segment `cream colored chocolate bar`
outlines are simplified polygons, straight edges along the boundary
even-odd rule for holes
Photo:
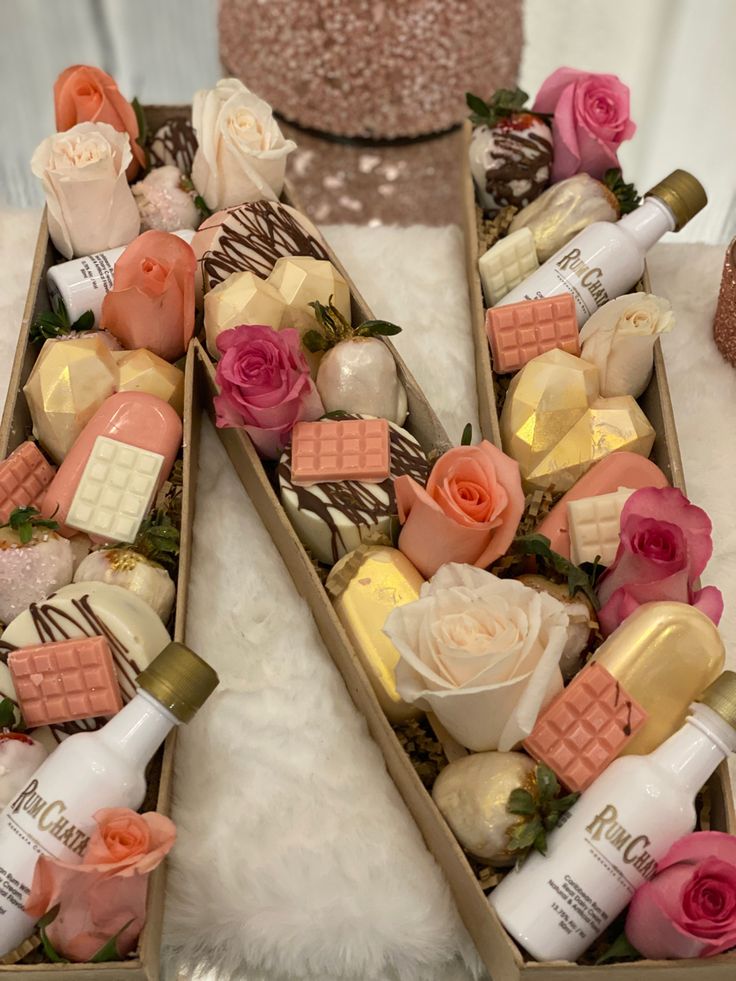
[[[620,540],[620,518],[624,504],[635,490],[628,488],[619,488],[616,492],[571,501],[567,504],[572,560],[575,564],[594,562],[597,558],[602,565],[609,566],[614,560]]]
[[[539,267],[533,235],[530,229],[524,227],[498,241],[477,261],[487,304],[493,306]]]

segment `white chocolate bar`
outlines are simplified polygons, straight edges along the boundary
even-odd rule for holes
[[[539,266],[533,234],[529,228],[523,227],[496,242],[478,261],[479,270],[487,305],[494,306],[508,293],[534,272]]]
[[[614,492],[597,496],[570,501],[567,506],[568,521],[571,547],[571,560],[576,564],[595,561],[597,556],[602,565],[609,566],[614,560],[620,540],[620,516],[625,503],[634,491],[628,488],[620,488]]]
[[[133,542],[152,501],[164,459],[163,455],[102,436],[98,436],[81,477],[67,516],[66,525],[93,535],[99,535],[110,541]]]

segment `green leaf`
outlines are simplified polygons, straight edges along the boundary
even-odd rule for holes
[[[509,551],[514,554],[535,556],[545,565],[561,576],[567,579],[569,595],[574,597],[577,592],[582,592],[596,611],[600,605],[594,587],[585,571],[551,549],[550,540],[537,532],[515,539]]]
[[[469,421],[465,426],[462,433],[460,445],[462,446],[466,446],[471,444],[473,431],[472,430],[472,425]]]
[[[641,198],[634,184],[625,182],[620,168],[611,168],[604,173],[603,182],[616,197],[618,201],[620,209],[622,215],[629,213],[637,208],[641,202]]]
[[[135,918],[131,918],[128,922],[97,951],[90,959],[89,963],[101,963],[121,960],[121,956],[117,947],[117,943],[121,935],[133,922]]]
[[[532,815],[536,814],[538,807],[537,803],[531,793],[527,790],[523,788],[516,788],[510,793],[506,807],[507,811],[514,814],[525,815]]]
[[[16,723],[16,710],[14,702],[8,698],[3,698],[0,702],[0,729],[12,729]]]
[[[535,837],[532,847],[537,851],[546,857],[547,851],[547,835],[546,831],[543,827]]]
[[[83,313],[80,316],[71,326],[71,331],[87,331],[93,329],[95,320],[93,310],[88,310]]]
[[[465,97],[468,108],[474,113],[479,116],[487,116],[489,112],[489,106],[482,98],[467,91]]]
[[[538,817],[531,818],[531,820],[519,823],[511,828],[509,834],[509,850],[516,851],[532,847],[539,833],[543,831],[542,822]]]
[[[50,519],[41,518],[39,511],[33,506],[17,507],[11,512],[8,522],[0,527],[9,527],[18,534],[21,544],[27,544],[32,540],[34,528],[46,528],[50,530],[58,530],[58,523]]]
[[[575,792],[549,802],[547,806],[548,811],[555,812],[560,816],[574,805],[580,797],[580,792]]]
[[[355,330],[355,334],[362,336],[393,336],[401,332],[402,328],[390,322],[379,320],[370,320],[364,322]]]
[[[329,350],[329,343],[323,334],[316,330],[310,330],[305,332],[302,338],[302,344],[306,350],[312,353],[316,353]]]
[[[610,946],[607,950],[595,963],[599,965],[616,961],[626,961],[642,959],[642,954],[635,949],[623,932]]]
[[[560,790],[560,786],[555,774],[549,767],[542,763],[536,766],[535,775],[539,796],[540,804],[545,805],[556,798]]]

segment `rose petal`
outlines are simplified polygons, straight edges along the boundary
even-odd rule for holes
[[[675,919],[679,911],[679,899],[685,885],[691,877],[692,869],[675,866],[657,875],[654,880],[641,886],[633,896],[629,909],[625,929],[628,940],[644,957],[657,960],[661,959],[699,957],[705,946],[703,942],[679,927]]]

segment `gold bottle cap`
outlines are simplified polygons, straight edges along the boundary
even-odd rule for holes
[[[137,678],[136,685],[150,694],[182,722],[189,722],[199,709],[216,688],[219,682],[218,676],[212,667],[186,646],[176,642],[170,642]]]
[[[703,693],[697,701],[709,707],[728,723],[732,728],[736,729],[736,672],[728,670],[722,673]]]
[[[676,220],[675,230],[679,231],[686,223],[705,207],[708,202],[706,193],[700,182],[691,174],[685,170],[677,169],[645,193],[644,197],[655,196],[666,204],[672,212]]]

